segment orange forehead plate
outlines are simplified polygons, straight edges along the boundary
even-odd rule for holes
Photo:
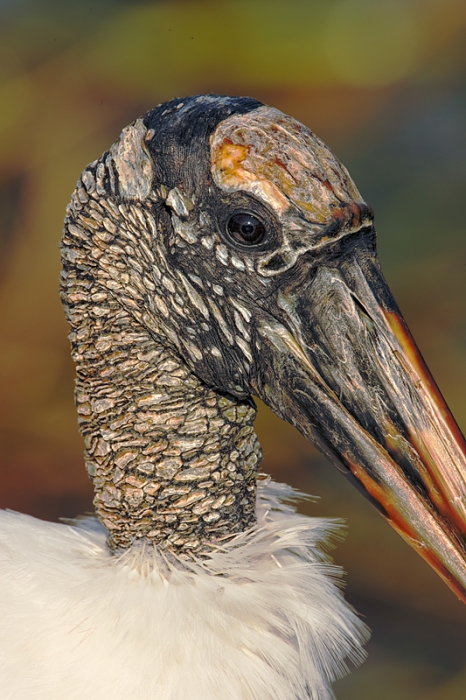
[[[354,202],[364,202],[346,170],[339,162],[327,146],[308,129],[297,121],[275,109],[265,106],[250,113],[232,116],[220,123],[211,138],[211,168],[215,183],[225,191],[247,191],[262,199],[280,215],[292,204],[298,207],[311,222],[323,223],[331,219],[334,211]]]

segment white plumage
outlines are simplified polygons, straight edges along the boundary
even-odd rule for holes
[[[3,626],[0,641],[0,700],[108,700],[292,700],[309,697],[318,700],[334,697],[328,683],[345,672],[345,656],[358,663],[363,657],[361,646],[368,631],[342,597],[339,588],[341,569],[330,563],[324,552],[332,538],[342,532],[340,521],[305,517],[283,502],[299,496],[291,487],[269,481],[258,484],[258,525],[231,540],[208,558],[194,563],[167,560],[151,548],[132,548],[119,557],[109,554],[104,527],[94,518],[79,519],[73,525],[44,522],[28,516],[4,511],[0,513],[0,614]]]

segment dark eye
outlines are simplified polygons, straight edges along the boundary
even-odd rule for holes
[[[227,229],[230,236],[234,241],[244,245],[257,245],[264,239],[266,232],[264,224],[253,215],[246,213],[237,213],[230,217],[227,224]]]

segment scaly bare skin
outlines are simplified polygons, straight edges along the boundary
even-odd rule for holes
[[[257,394],[280,416],[294,425],[358,486],[396,530],[435,568],[457,595],[466,601],[466,446],[456,424],[426,368],[383,277],[376,255],[374,219],[344,167],[311,131],[288,116],[250,99],[206,95],[173,101],[157,107],[125,129],[110,151],[84,171],[69,209],[63,242],[63,299],[72,330],[73,354],[78,366],[77,398],[89,472],[94,481],[96,511],[110,531],[109,546],[119,550],[140,539],[183,554],[203,552],[254,523],[255,475],[261,452],[251,424],[255,413],[250,394]],[[238,221],[246,220],[259,235],[254,240]]]

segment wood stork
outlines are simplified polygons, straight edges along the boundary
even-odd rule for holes
[[[332,698],[331,682],[345,670],[345,659],[360,661],[367,630],[343,598],[338,586],[339,571],[324,554],[328,539],[339,529],[339,523],[298,515],[289,503],[297,494],[257,473],[261,452],[253,427],[255,394],[310,439],[358,486],[397,530],[423,555],[459,596],[466,600],[465,477],[463,439],[418,353],[379,269],[372,215],[343,166],[312,132],[291,118],[250,98],[204,95],[163,103],[125,129],[116,144],[82,172],[67,212],[62,247],[63,267],[61,289],[77,371],[76,400],[87,470],[94,484],[96,518],[86,517],[69,524],[48,523],[13,512],[0,513],[0,700],[78,700],[283,700]]]

